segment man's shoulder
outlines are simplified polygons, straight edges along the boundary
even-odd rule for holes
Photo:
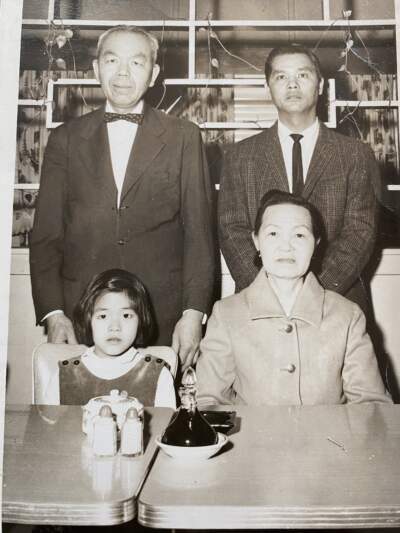
[[[200,130],[199,129],[198,125],[191,121],[190,120],[181,118],[168,114],[164,111],[150,107],[149,107],[147,112],[151,113],[162,123],[164,127],[168,129],[183,130],[188,133]]]
[[[258,133],[246,138],[236,143],[232,144],[227,147],[225,151],[227,155],[232,155],[233,157],[237,157],[241,155],[245,155],[247,157],[252,157],[260,153],[260,148],[263,152],[270,147],[270,142],[272,138],[275,134],[274,128],[268,128]]]
[[[77,130],[86,128],[86,127],[94,122],[98,122],[101,121],[104,109],[101,107],[80,116],[72,118],[57,127],[53,131],[59,134],[73,132]]]
[[[321,127],[325,131],[325,135],[328,137],[329,141],[334,143],[341,147],[345,148],[346,151],[353,150],[369,150],[370,146],[358,138],[344,134],[334,129],[329,128],[322,124]]]

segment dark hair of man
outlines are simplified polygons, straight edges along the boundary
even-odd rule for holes
[[[108,36],[114,33],[129,33],[142,35],[147,38],[150,46],[151,53],[151,57],[154,65],[156,63],[159,46],[157,38],[149,32],[141,28],[136,26],[123,25],[119,25],[110,28],[106,31],[101,34],[98,40],[96,53],[96,57],[100,59],[101,52],[102,54],[103,44]]]
[[[314,52],[308,48],[301,45],[292,44],[284,46],[275,48],[272,49],[267,58],[265,64],[265,75],[266,81],[268,84],[273,68],[273,61],[279,56],[285,55],[300,54],[306,55],[310,60],[314,66],[317,74],[318,80],[322,79],[321,69],[320,62],[318,58]]]
[[[135,340],[135,346],[140,347],[145,347],[149,345],[153,338],[155,331],[155,321],[152,309],[150,298],[145,287],[139,279],[133,274],[125,270],[119,269],[111,269],[94,276],[86,288],[74,310],[73,321],[76,335],[79,342],[88,346],[94,345],[92,331],[91,322],[96,302],[103,294],[111,292],[120,293],[125,293],[129,298],[133,311],[138,315],[138,329],[137,336]]]
[[[302,207],[308,211],[310,215],[313,235],[317,244],[324,236],[324,225],[323,220],[319,212],[315,206],[300,196],[297,196],[285,191],[281,191],[276,189],[272,189],[265,194],[262,198],[260,204],[256,217],[254,227],[254,232],[257,236],[262,224],[264,214],[268,207],[276,205],[285,205],[289,204]]]

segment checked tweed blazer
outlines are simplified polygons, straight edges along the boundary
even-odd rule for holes
[[[379,171],[371,148],[359,140],[339,134],[320,123],[320,130],[306,179],[302,195],[319,209],[325,225],[326,243],[317,273],[320,281],[325,288],[345,295],[366,309],[366,296],[360,277],[373,251],[377,224],[378,202],[380,187]],[[260,269],[255,260],[256,252],[251,236],[258,207],[262,196],[271,189],[290,191],[282,152],[275,123],[272,127],[231,147],[225,155],[219,197],[219,230],[220,246],[236,286],[237,292],[248,286],[255,278]]]

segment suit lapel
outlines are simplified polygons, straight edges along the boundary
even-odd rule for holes
[[[289,192],[288,178],[287,175],[281,146],[278,135],[277,121],[272,127],[265,131],[266,135],[263,140],[264,145],[263,147],[265,155],[267,159],[268,177],[267,175],[268,181],[271,185],[271,189],[275,188]],[[271,183],[273,179],[275,183]]]
[[[94,112],[90,120],[85,125],[81,132],[81,137],[78,148],[80,159],[86,167],[89,175],[93,175],[96,182],[96,187],[98,191],[103,193],[105,197],[115,199],[116,203],[117,190],[113,176],[113,171],[112,167],[109,143],[106,125],[103,120],[104,112],[104,106]]]
[[[127,195],[130,190],[139,180],[145,171],[165,145],[165,142],[161,139],[165,129],[156,113],[153,109],[146,105],[144,112],[144,119],[142,125],[138,127],[137,133],[134,142],[129,159],[126,172],[121,196],[121,200]]]
[[[309,168],[302,196],[309,198],[316,184],[323,174],[333,154],[332,145],[331,132],[324,124],[320,123],[320,129],[319,133],[312,157]]]

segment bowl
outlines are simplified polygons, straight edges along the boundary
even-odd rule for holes
[[[204,446],[176,446],[165,444],[161,441],[161,436],[157,436],[155,440],[157,445],[169,456],[172,458],[187,461],[191,461],[206,460],[214,455],[225,445],[228,440],[227,436],[221,433],[217,433],[218,437],[218,440],[216,444]]]

